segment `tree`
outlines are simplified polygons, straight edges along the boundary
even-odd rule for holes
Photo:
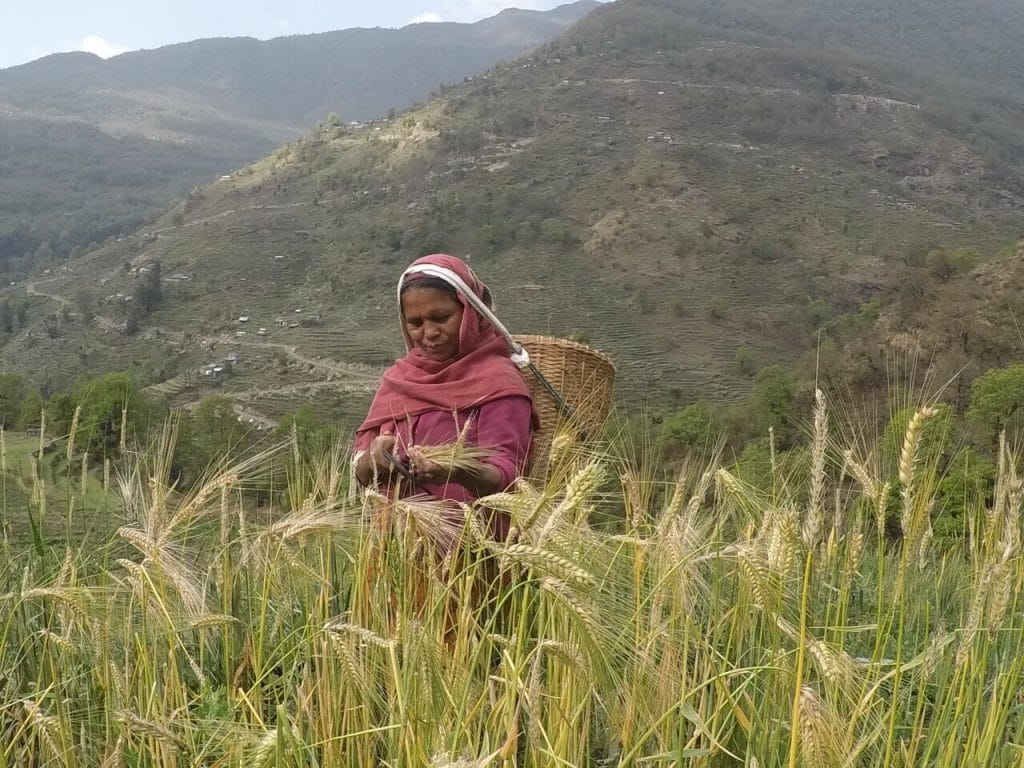
[[[103,455],[118,454],[122,439],[139,436],[144,433],[152,408],[128,373],[117,372],[104,375],[83,384],[75,391],[74,400],[81,408],[78,430],[77,444],[90,446]]]
[[[234,409],[234,404],[229,398],[219,395],[213,395],[204,399],[191,416],[184,417],[179,424],[178,439],[174,460],[173,473],[187,484],[200,479],[205,471],[227,457],[235,457],[246,448],[250,434],[249,427],[240,423]]]
[[[84,321],[88,322],[94,317],[96,308],[97,300],[95,292],[88,287],[82,286],[76,290],[73,297],[75,305]]]
[[[982,457],[971,447],[963,447],[949,463],[938,485],[935,497],[937,509],[935,532],[940,535],[961,535],[964,531],[964,514],[984,505],[991,493],[996,472],[994,463]]]
[[[769,427],[779,430],[783,426],[788,415],[792,411],[796,393],[796,382],[791,373],[781,366],[773,365],[762,369],[755,375],[755,385],[749,400],[750,409],[757,432],[762,435],[767,433]]]
[[[944,282],[956,275],[971,271],[980,259],[980,252],[975,248],[960,248],[952,250],[944,248],[940,248],[929,252],[925,259],[927,268],[935,277]]]
[[[162,298],[161,271],[160,261],[154,261],[148,269],[136,283],[133,293],[133,302],[143,313],[148,314],[158,305]]]
[[[737,349],[735,356],[735,360],[741,373],[751,375],[757,371],[757,360],[752,350],[748,346],[744,346]]]
[[[0,330],[9,333],[13,332],[15,321],[15,311],[9,300],[5,298],[0,303]]]
[[[143,310],[134,304],[129,307],[125,318],[124,331],[126,335],[133,336],[139,331],[143,315]]]
[[[22,377],[14,373],[0,373],[0,423],[6,430],[12,427],[17,423],[25,395],[25,383]]]
[[[197,408],[193,416],[193,422],[198,434],[198,441],[202,446],[205,454],[212,461],[236,451],[249,431],[247,427],[240,423],[234,409],[234,403],[229,398],[219,395],[214,395],[205,398]]]
[[[993,437],[1005,428],[1010,420],[1019,412],[1024,403],[1024,363],[1018,363],[1002,368],[991,369],[977,378],[972,386],[971,399],[967,414],[967,419]]]
[[[69,432],[76,406],[76,399],[70,392],[60,392],[53,395],[46,401],[45,408],[47,416],[47,430],[56,434],[65,434]],[[41,416],[37,413],[32,415],[35,420],[34,426],[40,426]]]
[[[300,446],[305,450],[320,448],[334,441],[337,437],[337,429],[333,426],[325,423],[315,412],[311,406],[305,405],[294,411],[285,415],[280,421],[274,431],[274,435],[290,436],[294,431],[298,438]]]
[[[671,413],[662,421],[662,432],[667,446],[681,448],[687,451],[702,451],[712,447],[721,431],[711,410],[706,403],[700,402],[686,406]]]
[[[18,416],[16,425],[18,429],[25,430],[40,427],[41,415],[43,407],[43,400],[39,390],[33,390],[24,397]]]

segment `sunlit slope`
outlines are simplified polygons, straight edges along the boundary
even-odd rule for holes
[[[494,287],[500,313],[513,330],[583,337],[616,357],[625,402],[672,398],[731,400],[750,388],[748,361],[796,363],[819,343],[825,323],[854,316],[875,296],[897,304],[903,266],[936,246],[977,248],[983,269],[1001,260],[1020,229],[1022,176],[1016,147],[1024,132],[1020,104],[940,71],[915,69],[909,55],[896,62],[831,47],[819,26],[779,29],[725,6],[718,21],[709,7],[695,17],[692,4],[621,0],[597,11],[566,36],[536,53],[443,93],[422,107],[365,129],[323,128],[226,180],[203,188],[138,237],[89,253],[74,266],[76,277],[51,281],[54,293],[106,278],[102,292],[126,291],[132,279],[123,266],[159,259],[165,273],[189,274],[142,327],[176,335],[186,359],[201,341],[221,336],[270,361],[283,345],[317,358],[380,366],[400,352],[391,285],[405,263],[424,252],[445,250],[465,256]],[[967,128],[951,117],[965,104],[985,103],[986,110]],[[902,328],[869,323],[863,332],[878,346]],[[23,367],[24,349],[9,345],[4,358]],[[325,373],[290,369],[297,382]]]

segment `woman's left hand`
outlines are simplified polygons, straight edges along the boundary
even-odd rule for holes
[[[411,471],[418,482],[426,484],[439,484],[452,483],[463,486],[476,497],[494,493],[501,489],[502,483],[500,472],[494,466],[482,462],[476,470],[450,470],[425,457],[418,446],[411,446],[407,454]]]
[[[436,462],[425,457],[418,446],[411,446],[407,454],[410,468],[415,479],[419,482],[430,484],[444,483],[451,479],[450,473]]]

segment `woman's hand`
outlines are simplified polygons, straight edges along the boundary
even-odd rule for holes
[[[415,479],[419,482],[431,484],[438,484],[453,480],[457,482],[452,476],[453,473],[445,469],[436,462],[425,457],[419,446],[412,446],[408,452],[408,456],[410,468]]]
[[[476,497],[492,494],[501,489],[501,476],[496,467],[483,462],[475,469],[450,470],[425,457],[419,446],[413,446],[407,451],[411,470],[417,482],[428,484],[454,483],[462,486]]]
[[[394,450],[396,442],[396,436],[388,434],[382,434],[373,439],[368,450],[372,466],[376,468],[377,473],[382,473],[386,474],[391,472],[392,468],[391,464],[387,457],[394,454]]]
[[[386,456],[393,454],[396,443],[396,436],[388,433],[374,437],[368,449],[359,458],[356,464],[356,478],[361,485],[366,486],[372,482],[375,476],[389,477],[394,469]]]

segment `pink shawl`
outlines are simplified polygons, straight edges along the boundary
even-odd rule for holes
[[[407,350],[406,355],[385,371],[382,381],[359,432],[432,410],[460,411],[506,396],[529,396],[529,391],[515,364],[510,360],[508,344],[493,327],[456,291],[463,308],[463,315],[459,333],[459,351],[456,357],[446,361],[433,361],[414,348],[402,322],[401,327]],[[417,259],[412,265],[429,264],[447,268],[457,274],[476,295],[482,298],[486,287],[463,261],[450,255],[436,254]],[[415,273],[408,276],[407,280],[416,277]]]

